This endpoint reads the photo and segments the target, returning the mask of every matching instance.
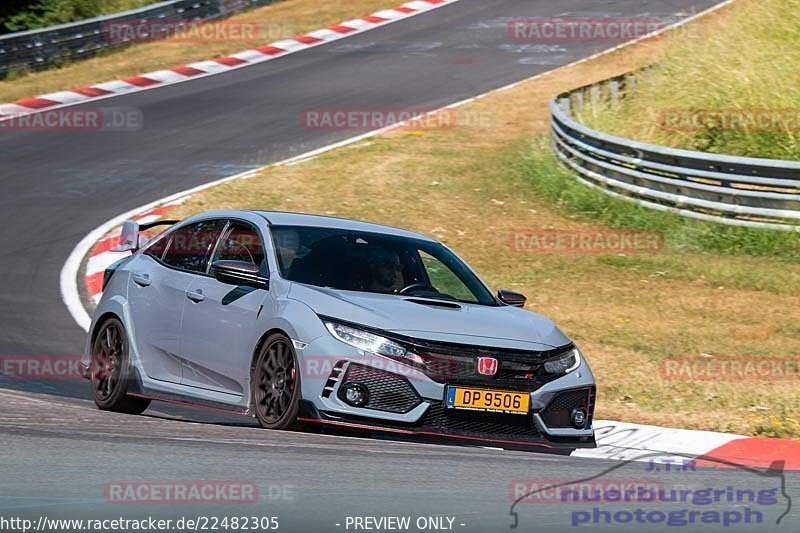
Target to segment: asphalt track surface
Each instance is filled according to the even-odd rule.
[[[114,98],[87,106],[132,108],[142,112],[144,128],[127,132],[0,132],[0,247],[0,354],[7,356],[75,355],[81,352],[85,336],[61,303],[58,274],[69,253],[85,234],[117,214],[175,192],[337,142],[359,133],[351,131],[307,131],[300,122],[303,109],[437,108],[581,59],[616,43],[578,42],[541,45],[510,42],[507,21],[521,17],[658,17],[671,22],[716,3],[693,0],[607,1],[463,0],[452,5],[343,40],[226,74]],[[508,485],[514,479],[584,479],[618,467],[618,463],[518,452],[410,443],[373,438],[257,430],[249,419],[159,404],[140,417],[98,412],[88,400],[88,387],[81,380],[38,381],[0,378],[0,435],[3,445],[0,516],[98,517],[123,515],[129,517],[240,514],[279,515],[282,531],[344,531],[348,515],[456,516],[453,528],[474,531],[507,530],[511,523]],[[102,486],[112,480],[225,479],[258,481],[263,493],[259,504],[245,506],[121,506],[105,504]],[[520,530],[570,529],[570,507],[525,503],[519,508]],[[687,473],[686,478],[718,488],[775,483],[777,479],[734,468],[718,472]],[[618,479],[650,479],[641,462],[614,472]],[[774,526],[782,500],[764,516],[768,526],[791,529],[792,514]],[[268,498],[274,487],[289,487],[290,497]],[[797,478],[783,479],[796,489]]]

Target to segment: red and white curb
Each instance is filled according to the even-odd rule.
[[[21,99],[13,103],[0,104],[0,121],[29,114],[159,87],[187,81],[265,62],[293,53],[363,32],[401,20],[459,1],[455,0],[414,0],[394,8],[382,10],[367,16],[350,20],[289,39],[275,42],[217,59],[196,62],[163,70],[153,71],[136,76],[69,90],[60,91]]]
[[[746,436],[704,431],[688,430],[601,420],[595,420],[597,448],[577,450],[571,454],[575,457],[624,461],[645,461],[683,463],[691,459],[697,466],[724,468],[768,468],[776,461],[783,461],[784,470],[800,470],[800,441]],[[403,124],[366,133],[263,168],[248,171],[187,190],[119,215],[88,234],[75,248],[62,269],[60,281],[63,299],[75,320],[83,329],[88,330],[90,317],[79,295],[77,284],[81,265],[86,262],[85,274],[82,279],[92,307],[101,297],[102,274],[106,267],[129,252],[113,253],[109,249],[118,242],[119,228],[125,219],[134,219],[141,223],[151,222],[167,216],[170,209],[186,200],[194,193],[230,181],[250,178],[268,168],[301,163],[331,150],[363,140]],[[506,90],[547,74],[543,73],[522,81],[450,105],[445,108],[454,108],[497,92]],[[458,0],[424,0],[400,6],[421,11],[427,3],[428,9]],[[726,5],[734,0],[729,0],[673,25],[679,26]],[[634,43],[630,42],[577,61],[573,65],[601,56]],[[355,28],[349,35],[360,31]],[[296,48],[309,48],[312,44]]]
[[[698,467],[767,469],[777,461],[782,461],[784,470],[800,470],[800,441],[795,440],[745,436],[707,431],[686,430],[602,420],[595,420],[594,425],[596,434],[597,448],[577,450],[571,456],[622,461],[638,461],[671,462],[678,465],[691,461]]]

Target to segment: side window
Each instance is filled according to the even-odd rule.
[[[143,252],[143,254],[154,258],[155,259],[160,261],[163,255],[169,241],[169,235],[161,236],[155,240],[152,244],[149,244]]]
[[[166,264],[173,267],[191,272],[204,273],[210,257],[226,223],[222,220],[209,220],[199,222],[177,229],[172,232],[165,252],[162,261]]]
[[[256,229],[249,224],[238,221],[231,221],[224,234],[211,261],[228,260],[245,261],[260,266],[264,259],[264,248],[260,237]]]
[[[438,259],[420,250],[419,254],[431,284],[438,292],[449,295],[459,300],[471,302],[475,301],[475,297],[466,285],[457,277],[455,273]]]

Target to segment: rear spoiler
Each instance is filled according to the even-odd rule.
[[[159,226],[170,226],[179,222],[179,220],[162,220],[141,224],[133,220],[128,220],[123,223],[118,244],[110,249],[114,252],[130,251],[134,252],[147,244],[148,239],[140,233]]]

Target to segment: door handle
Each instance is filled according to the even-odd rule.
[[[132,278],[135,283],[143,287],[147,287],[151,284],[151,280],[149,274],[132,274]]]
[[[199,289],[196,291],[187,291],[186,294],[187,298],[195,302],[202,302],[205,298],[202,292],[203,291]]]

